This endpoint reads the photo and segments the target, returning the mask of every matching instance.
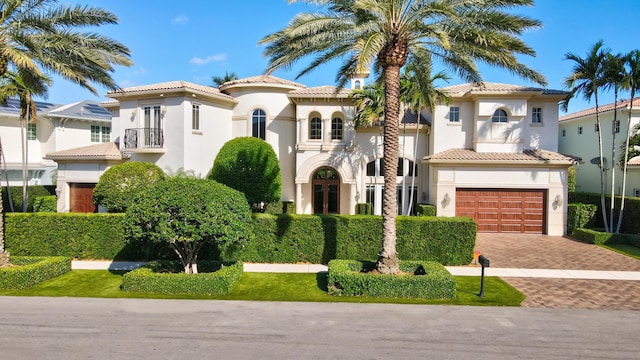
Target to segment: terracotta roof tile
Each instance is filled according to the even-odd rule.
[[[475,93],[502,93],[525,92],[540,92],[545,95],[562,95],[567,94],[567,92],[559,90],[548,89],[518,85],[498,83],[488,82],[484,82],[480,83],[468,83],[450,86],[441,88],[441,90],[450,93],[458,94]]]
[[[343,88],[338,91],[336,86],[319,86],[315,87],[297,90],[292,91],[288,93],[290,97],[314,97],[318,96],[325,97],[332,97],[345,98],[349,97],[353,90]]]
[[[68,160],[72,159],[81,160],[120,160],[125,159],[114,142],[109,142],[107,143],[103,143],[76,148],[49,153],[45,156],[46,159],[55,160]]]
[[[222,90],[239,85],[255,85],[253,84],[277,85],[293,87],[298,88],[306,88],[306,86],[302,84],[269,75],[259,75],[255,76],[246,78],[230,81],[225,83],[220,86],[220,90]]]
[[[628,161],[628,166],[640,166],[640,156],[636,156]]]
[[[120,95],[137,93],[152,92],[157,92],[165,90],[169,91],[172,90],[187,90],[196,91],[228,99],[234,99],[232,97],[219,91],[219,89],[214,87],[201,85],[184,81],[172,81],[168,82],[131,87],[113,90],[108,91],[106,95],[108,97],[116,98]]]
[[[597,112],[602,113],[614,110],[615,108],[620,109],[628,108],[632,100],[628,99],[627,100],[619,101],[616,106],[616,103],[611,103],[599,106]],[[559,121],[564,121],[586,116],[592,115],[596,113],[596,107],[586,109],[559,117]],[[634,107],[640,106],[640,97],[637,97],[633,99]]]
[[[521,153],[476,152],[474,149],[451,149],[423,158],[430,161],[435,160],[439,162],[444,161],[483,162],[563,162],[572,163],[578,160],[578,159],[555,152],[537,149],[531,149],[525,150]]]

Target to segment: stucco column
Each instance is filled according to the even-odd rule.
[[[349,199],[350,199],[349,203],[349,207],[348,214],[352,214],[351,215],[355,214],[355,208],[358,201],[356,197],[360,198],[358,197],[362,194],[358,194],[357,187],[355,183],[350,185],[350,191],[351,193]]]
[[[296,214],[301,214],[302,212],[302,206],[301,202],[302,194],[302,185],[298,183],[296,184],[295,199]]]

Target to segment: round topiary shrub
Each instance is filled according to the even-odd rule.
[[[128,162],[111,167],[103,173],[94,189],[93,200],[96,206],[100,205],[111,213],[125,212],[135,196],[143,190],[152,187],[158,182],[165,179],[165,173],[156,165],[149,162]]]
[[[245,194],[247,200],[253,209],[263,210],[265,204],[280,200],[282,183],[279,162],[276,154],[271,146],[262,139],[251,137],[239,137],[231,140],[224,144],[215,159],[212,169],[208,178],[233,188]]]
[[[229,257],[246,244],[251,238],[250,224],[251,220],[251,211],[243,194],[222,184],[210,180],[191,178],[171,178],[157,183],[154,187],[141,192],[127,210],[124,224],[126,240],[131,241],[168,243],[180,259],[186,273],[197,273],[197,253],[203,245],[217,246],[220,254],[224,257]]]

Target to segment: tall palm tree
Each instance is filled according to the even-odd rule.
[[[611,222],[611,231],[614,232],[613,226],[614,222],[615,196],[615,186],[616,148],[616,128],[618,124],[618,98],[620,89],[627,87],[626,82],[629,80],[625,73],[624,63],[625,61],[622,54],[615,54],[607,53],[604,61],[603,80],[605,89],[613,89],[614,93],[614,114],[611,131],[612,135],[611,152],[611,182],[610,186],[611,196],[610,213],[609,218]]]
[[[9,254],[5,251],[4,238],[4,226],[3,228],[4,222],[3,218],[4,212],[2,198],[2,192],[0,187],[0,267],[6,266],[9,262]],[[2,151],[2,147],[0,143],[0,172],[1,174]]]
[[[38,76],[47,73],[56,74],[85,88],[98,96],[97,90],[91,84],[98,84],[110,89],[118,87],[110,75],[114,70],[114,65],[131,66],[130,50],[121,43],[92,31],[81,31],[82,28],[118,23],[117,15],[97,7],[74,5],[59,5],[57,0],[2,0],[0,4],[0,76],[6,73],[11,67],[25,69]]]
[[[5,102],[10,97],[18,96],[20,104],[20,114],[22,157],[22,181],[23,185],[22,194],[22,211],[26,213],[28,204],[28,144],[27,133],[29,124],[35,124],[37,121],[37,110],[33,96],[40,96],[46,98],[51,80],[42,74],[38,75],[31,72],[27,69],[19,69],[17,73],[9,71],[4,74],[0,79],[0,102]]]
[[[384,119],[384,87],[377,83],[372,84],[374,85],[367,85],[363,88],[354,90],[349,96],[353,100],[356,110],[354,118],[355,128],[381,124]]]
[[[621,203],[616,229],[616,233],[620,232],[624,213],[625,201],[626,183],[629,157],[630,151],[631,123],[634,99],[636,92],[640,87],[640,50],[636,49],[631,51],[625,56],[626,78],[626,84],[628,87],[630,94],[630,101],[627,120],[625,145],[623,151],[624,157],[622,161],[623,171]],[[635,128],[635,133],[637,138],[637,132],[639,129]]]
[[[223,84],[230,81],[238,80],[238,76],[233,72],[230,73],[226,71],[224,76],[213,76],[212,79],[213,83],[215,87],[219,87]]]
[[[539,21],[512,13],[515,8],[534,5],[532,0],[288,0],[322,6],[324,11],[298,14],[286,27],[261,39],[260,43],[268,45],[264,53],[269,59],[268,72],[281,68],[289,68],[299,60],[310,55],[317,56],[300,73],[298,77],[333,59],[345,60],[337,75],[337,85],[342,88],[354,75],[369,71],[372,65],[383,75],[385,95],[384,156],[384,189],[395,189],[398,160],[400,97],[400,70],[414,51],[423,48],[468,81],[482,81],[475,62],[480,61],[508,70],[513,73],[541,84],[546,84],[543,76],[519,62],[516,55],[536,55],[519,37],[523,31],[542,26]],[[383,198],[383,242],[377,263],[377,270],[382,273],[395,273],[399,271],[396,249],[396,227],[397,205],[395,191],[385,191]]]
[[[599,40],[590,48],[584,58],[572,53],[567,53],[564,60],[570,60],[574,62],[572,72],[564,81],[565,86],[569,89],[569,93],[567,97],[563,102],[562,107],[566,112],[570,99],[580,93],[583,95],[584,99],[589,101],[593,97],[595,98],[596,118],[596,125],[598,137],[600,178],[601,190],[601,206],[604,224],[606,232],[609,232],[609,224],[606,210],[605,193],[605,166],[603,156],[603,151],[601,127],[599,113],[599,103],[598,96],[599,90],[604,84],[604,65],[606,57],[610,50],[604,47],[603,41]]]

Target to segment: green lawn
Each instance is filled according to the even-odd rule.
[[[634,258],[640,260],[640,248],[629,245],[621,244],[613,244],[609,245],[599,245],[602,247]]]
[[[196,299],[266,301],[334,302],[386,303],[409,304],[438,304],[483,306],[519,306],[524,299],[524,295],[498,277],[485,277],[485,298],[480,298],[476,295],[479,291],[480,277],[455,277],[457,284],[457,299],[448,300],[395,299],[354,297],[337,297],[326,294],[327,274],[273,273],[245,273],[229,295],[205,296],[181,295],[164,295],[133,293],[124,292],[120,290],[123,272],[114,272],[95,270],[74,270],[64,275],[42,283],[26,290],[8,290],[0,291],[0,295],[13,296],[91,297],[114,298]]]

